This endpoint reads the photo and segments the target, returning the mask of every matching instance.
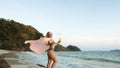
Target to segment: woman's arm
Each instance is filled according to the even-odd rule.
[[[59,38],[59,40],[54,44],[53,45],[55,46],[59,44],[60,42],[61,44],[61,38]]]

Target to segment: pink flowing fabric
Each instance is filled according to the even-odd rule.
[[[36,53],[39,53],[40,54],[44,52],[50,48],[48,44],[47,46],[49,40],[51,39],[49,38],[41,38],[37,40],[29,40],[25,41],[25,44],[30,43],[30,47],[29,45],[30,50],[31,50]]]

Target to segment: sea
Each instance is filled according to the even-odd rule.
[[[54,53],[56,54],[58,60],[58,64],[57,64],[56,68],[120,68],[120,51],[116,52],[118,51],[114,52],[106,51],[84,51],[80,52],[76,51],[78,52],[74,51],[59,51]],[[19,56],[18,59],[19,57],[19,62],[25,64],[23,63],[35,64],[39,64],[46,65],[47,63],[47,53],[39,54],[37,54],[33,52],[20,52],[15,54]]]

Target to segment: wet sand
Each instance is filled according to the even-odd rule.
[[[2,56],[5,61],[6,59],[6,61],[10,66],[10,68],[43,68],[45,67],[41,67],[36,64],[34,64],[24,63],[24,64],[20,62],[19,58],[18,60],[19,56],[15,54],[16,52],[17,51],[12,51],[4,50],[0,50],[0,56]],[[18,53],[19,53],[19,52],[18,51]]]

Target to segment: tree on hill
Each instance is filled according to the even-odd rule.
[[[67,49],[70,51],[81,51],[78,47],[71,45],[69,45],[68,47],[67,45]]]
[[[55,51],[67,51],[69,50],[65,47],[59,44],[55,47]]]
[[[17,22],[13,20],[6,19],[0,18],[0,49],[13,50],[21,51],[25,51],[29,50],[29,44],[25,45],[24,46],[24,41],[27,40],[31,40],[29,39],[33,40],[40,39],[38,38],[43,37],[43,34],[41,33],[33,27],[29,25],[25,25],[21,23]],[[68,46],[67,48],[59,44],[60,45],[56,46],[55,51],[80,51],[80,49],[75,46]]]
[[[15,50],[28,50],[28,46],[26,46],[24,45],[24,41],[30,39],[37,39],[41,37],[42,36],[44,35],[31,26],[22,24],[22,23],[17,22],[13,20],[6,19],[0,18],[0,49],[4,49]]]

